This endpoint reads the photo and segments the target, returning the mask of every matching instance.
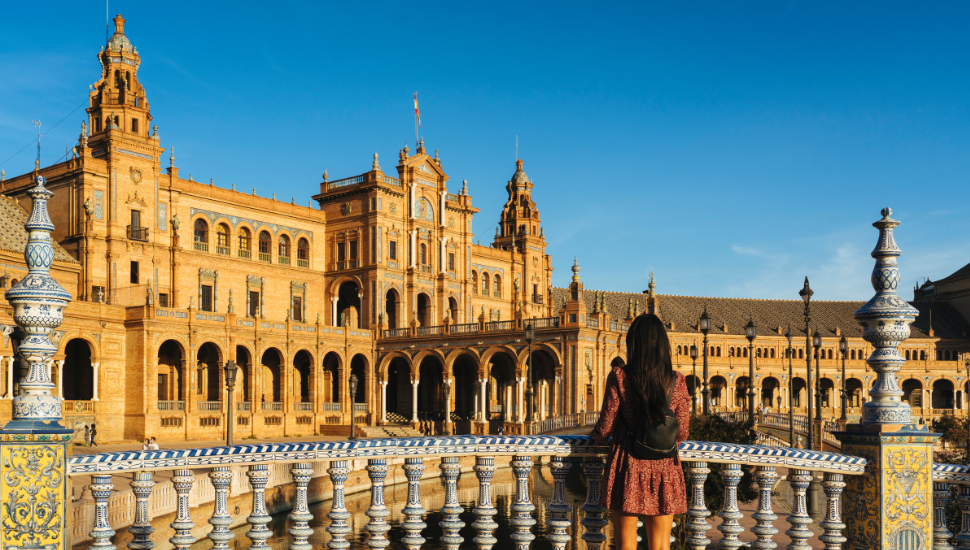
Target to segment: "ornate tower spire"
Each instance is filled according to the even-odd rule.
[[[580,282],[580,278],[579,273],[581,268],[578,264],[578,257],[574,257],[574,264],[571,269],[572,273],[573,271],[572,280],[574,282]]]
[[[877,260],[870,278],[876,295],[853,315],[863,328],[863,338],[876,349],[866,362],[878,375],[870,395],[873,399],[862,406],[862,424],[875,427],[910,424],[910,404],[901,401],[902,392],[897,383],[895,374],[906,361],[896,347],[909,337],[911,324],[918,315],[918,311],[898,296],[896,291],[900,278],[896,259],[902,254],[893,239],[893,231],[900,223],[889,216],[893,213],[889,207],[881,211],[883,218],[873,224],[879,231],[878,243],[870,255]]]
[[[54,255],[50,237],[54,227],[47,211],[47,202],[54,194],[44,187],[45,179],[41,176],[36,176],[36,186],[27,192],[33,201],[31,214],[24,226],[29,235],[24,254],[29,273],[4,295],[14,309],[14,320],[24,333],[24,338],[20,341],[17,352],[28,365],[27,375],[20,383],[20,394],[13,401],[13,420],[4,428],[5,432],[63,429],[58,423],[62,418],[62,401],[51,393],[55,386],[49,379],[47,365],[57,350],[49,335],[63,322],[63,311],[71,299],[70,294],[57,283],[49,274]]]

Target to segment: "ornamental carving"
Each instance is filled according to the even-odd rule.
[[[134,167],[130,167],[130,176],[133,182],[138,185],[142,179],[142,174],[141,170]]]
[[[340,210],[341,214],[344,215],[349,215],[352,211],[352,205],[350,202],[346,202],[342,204],[341,203]]]
[[[21,446],[6,446],[2,448],[2,465],[5,473],[2,480],[3,490],[2,518],[3,546],[9,548],[54,548],[63,546],[62,535],[64,531],[63,502],[64,464],[63,447],[58,445],[25,445]]]

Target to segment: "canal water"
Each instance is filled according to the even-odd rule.
[[[498,525],[494,535],[498,542],[493,548],[497,550],[511,550],[515,548],[510,536],[513,531],[509,521],[515,496],[515,478],[510,468],[496,470],[492,483],[493,503],[498,513],[493,518]],[[538,521],[531,530],[536,537],[531,546],[535,550],[549,550],[552,546],[545,536],[548,532],[546,508],[551,501],[553,493],[553,479],[548,467],[533,468],[530,478],[531,502],[537,507],[532,516]],[[427,527],[421,534],[426,540],[421,549],[434,550],[446,548],[440,542],[442,531],[439,526],[442,516],[439,511],[444,504],[444,489],[441,478],[422,481],[420,485],[421,503],[427,512],[424,518]],[[473,472],[462,472],[458,485],[458,499],[465,511],[459,517],[466,525],[459,533],[464,539],[461,550],[477,550],[478,546],[472,540],[478,533],[471,525],[478,518],[471,511],[477,505],[478,482]],[[585,514],[579,510],[586,498],[586,486],[579,464],[574,464],[566,483],[566,501],[572,506],[571,519],[574,525],[569,531],[573,541],[566,546],[571,550],[585,550],[585,544],[579,539],[583,529],[578,523]],[[407,497],[407,485],[403,483],[385,487],[385,505],[391,513],[386,519],[391,528],[387,535],[391,549],[403,549],[407,546],[400,540],[406,535],[401,525],[406,518],[401,512]],[[370,491],[348,495],[345,506],[352,515],[348,522],[352,530],[347,536],[352,549],[366,549],[367,532],[365,526],[369,520],[365,514],[370,502]],[[331,536],[324,530],[331,522],[325,515],[331,510],[331,500],[309,506],[314,519],[309,523],[314,532],[309,541],[315,549],[324,549]],[[275,516],[268,526],[274,535],[266,542],[275,550],[286,550],[291,540],[286,530],[290,527],[286,512]],[[236,537],[228,543],[233,549],[244,550],[252,543],[245,535],[249,525],[244,525],[232,530]],[[194,544],[191,550],[201,550],[212,545],[207,539]],[[437,464],[429,460],[427,468],[436,468]],[[611,540],[609,525],[604,530]]]

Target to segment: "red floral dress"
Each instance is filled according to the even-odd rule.
[[[634,402],[630,394],[633,390],[622,368],[615,367],[608,377],[600,417],[590,436],[599,444],[607,443],[612,435],[612,444],[599,504],[611,510],[620,510],[627,513],[651,516],[685,513],[687,508],[686,488],[682,469],[678,458],[655,460],[642,460],[632,456],[633,438],[627,426],[635,426],[638,415]],[[678,420],[679,426],[677,442],[685,441],[689,434],[689,418],[690,402],[684,375],[675,372],[676,377],[671,406]]]

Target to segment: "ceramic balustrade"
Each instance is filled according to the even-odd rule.
[[[209,536],[213,549],[227,548],[232,537],[226,499],[239,477],[247,478],[253,504],[247,534],[254,548],[266,548],[271,534],[264,492],[270,483],[295,485],[295,505],[290,515],[291,550],[307,550],[307,539],[312,536],[306,488],[314,474],[328,473],[332,484],[332,506],[327,516],[328,548],[342,550],[351,544],[345,539],[351,531],[345,500],[345,483],[355,461],[365,462],[370,483],[370,498],[367,547],[375,549],[387,547],[391,509],[403,515],[404,545],[410,549],[422,548],[425,524],[419,482],[428,466],[437,466],[445,489],[441,508],[441,543],[452,549],[463,543],[462,497],[475,500],[475,544],[486,550],[497,543],[493,479],[497,457],[508,458],[515,477],[514,498],[503,502],[517,550],[526,550],[535,539],[534,526],[541,519],[548,526],[546,538],[554,550],[563,550],[571,539],[574,507],[565,500],[565,482],[571,466],[582,470],[587,482],[587,500],[582,506],[582,538],[590,550],[601,550],[609,545],[604,529],[608,523],[608,512],[598,504],[607,447],[595,445],[587,436],[454,436],[301,443],[273,443],[197,449],[104,453],[70,457],[68,468],[71,476],[93,476],[91,490],[95,504],[95,528],[91,531],[92,547],[111,550],[110,538],[121,525],[110,524],[108,511],[112,473],[133,473],[133,515],[131,550],[152,550],[149,510],[158,513],[166,506],[148,504],[153,492],[166,502],[172,499],[163,489],[167,484],[176,497],[173,546],[185,549],[195,544],[189,496],[204,484],[211,486],[215,503]],[[687,516],[688,547],[697,550],[707,547],[711,528],[703,488],[713,463],[723,464],[720,473],[725,485],[720,546],[737,549],[745,536],[736,496],[743,466],[753,466],[759,491],[758,510],[750,516],[755,520],[753,548],[772,549],[771,537],[779,531],[771,503],[771,490],[778,475],[775,468],[786,468],[794,496],[787,534],[792,538],[792,549],[807,548],[812,534],[806,509],[806,492],[813,473],[822,473],[827,506],[819,542],[827,548],[838,548],[842,542],[841,494],[845,476],[864,473],[866,462],[863,458],[831,453],[755,445],[736,445],[687,441],[681,444],[680,457],[685,466],[690,506]],[[529,499],[528,476],[537,457],[552,457],[539,462],[550,469],[554,482],[552,500],[539,509]],[[970,526],[970,467],[934,465],[934,481],[966,485],[965,525]],[[384,483],[399,465],[408,484],[406,502],[386,502]],[[458,493],[461,456],[474,456],[478,491]],[[171,482],[159,483],[153,490],[152,473],[175,470]],[[955,538],[970,542],[970,527]],[[946,503],[940,491],[934,505]]]

